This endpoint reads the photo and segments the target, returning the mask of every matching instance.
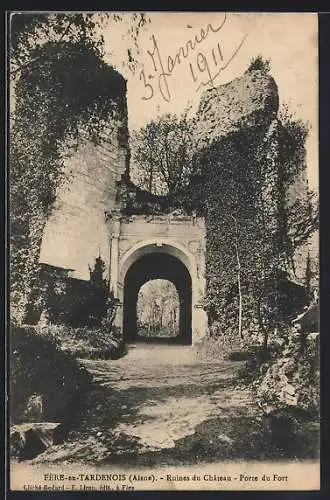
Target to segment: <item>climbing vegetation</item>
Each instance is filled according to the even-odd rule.
[[[126,120],[126,84],[122,77],[104,62],[104,42],[100,28],[111,22],[123,22],[123,16],[115,14],[70,13],[24,14],[17,13],[11,16],[10,31],[10,60],[12,97],[11,103],[10,200],[11,212],[10,233],[11,287],[11,314],[20,322],[28,322],[31,306],[37,299],[40,277],[38,260],[45,221],[49,215],[56,197],[58,187],[69,180],[63,168],[66,156],[72,154],[81,139],[86,137],[97,143],[105,127],[113,120]],[[128,37],[130,47],[126,63],[133,71],[138,49],[138,35],[148,18],[143,14],[135,13],[131,15]],[[127,130],[122,130],[123,134],[127,135]]]

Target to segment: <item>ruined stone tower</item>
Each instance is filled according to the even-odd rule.
[[[110,116],[96,144],[81,131],[78,137],[78,147],[73,149],[70,144],[65,144],[65,179],[58,191],[56,200],[45,228],[40,255],[40,263],[52,266],[66,270],[69,277],[85,280],[89,279],[89,265],[92,265],[96,257],[100,254],[108,270],[110,262],[110,239],[105,217],[105,211],[115,209],[116,200],[116,183],[127,170],[129,153],[128,144],[127,119],[126,84],[124,78],[117,72],[112,70],[113,84],[120,88],[120,99],[113,103],[117,111],[114,116]],[[109,88],[109,99],[114,99]]]

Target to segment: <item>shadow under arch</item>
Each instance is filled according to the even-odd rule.
[[[138,342],[145,341],[152,342],[175,343],[187,345],[191,345],[192,341],[192,280],[189,272],[185,264],[176,256],[172,252],[168,253],[161,247],[155,247],[153,252],[150,248],[145,254],[140,256],[132,262],[125,275],[123,286],[124,290],[123,313],[123,326],[124,338],[126,342]],[[179,333],[176,337],[169,338],[151,337],[147,339],[137,335],[137,303],[139,290],[143,284],[152,279],[165,279],[171,281],[177,289],[178,293],[180,306]]]

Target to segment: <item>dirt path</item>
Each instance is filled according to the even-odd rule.
[[[233,361],[205,362],[194,360],[192,347],[139,345],[130,347],[127,356],[115,361],[98,361],[84,360],[83,364],[93,374],[94,380],[93,388],[86,396],[74,426],[64,444],[54,446],[35,459],[34,463],[42,462],[55,463],[132,463],[142,465],[153,465],[184,463],[195,463],[199,461],[213,461],[222,458],[248,457],[247,442],[259,443],[255,437],[259,434],[251,392],[234,387],[234,378],[241,364]]]

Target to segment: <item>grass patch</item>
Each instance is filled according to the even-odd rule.
[[[238,338],[233,340],[232,338],[227,338],[223,335],[224,336],[207,336],[194,346],[195,353],[196,359],[211,361],[215,361],[223,359],[230,359],[231,354],[234,352],[241,353],[243,349],[243,345],[242,341]]]

